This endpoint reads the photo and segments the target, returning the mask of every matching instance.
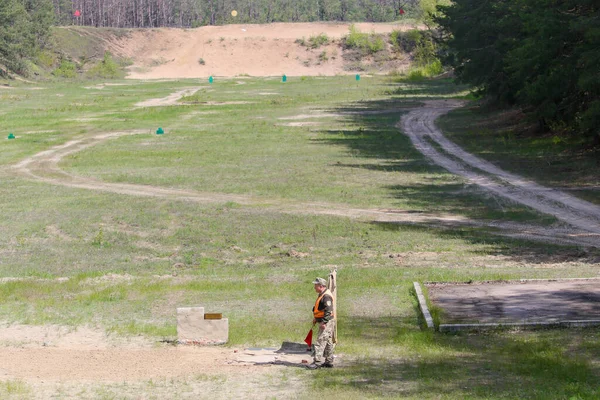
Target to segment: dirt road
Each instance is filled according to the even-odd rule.
[[[459,101],[428,101],[424,107],[413,110],[404,117],[399,124],[404,133],[409,136],[415,147],[434,163],[497,195],[528,206],[542,213],[551,215],[573,227],[572,235],[583,237],[589,237],[597,244],[600,239],[600,207],[558,190],[542,186],[534,182],[517,175],[505,171],[490,163],[467,152],[443,136],[442,132],[435,125],[436,118],[463,104]],[[443,152],[437,150],[436,145],[442,148]]]

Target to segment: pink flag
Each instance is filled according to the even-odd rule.
[[[76,10],[74,14],[75,17],[80,17],[81,15],[81,14],[80,10]]]

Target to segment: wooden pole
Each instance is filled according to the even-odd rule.
[[[334,315],[335,327],[332,339],[333,343],[338,343],[337,336],[337,322],[338,318],[337,311],[337,268],[336,270],[331,271],[328,278],[328,283],[327,288],[331,291],[333,298],[333,311]]]

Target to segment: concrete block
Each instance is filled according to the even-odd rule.
[[[228,342],[228,319],[210,320],[204,318],[204,307],[183,307],[177,309],[177,320],[178,342],[188,344],[222,344]]]

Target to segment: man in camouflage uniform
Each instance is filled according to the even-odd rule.
[[[323,278],[318,278],[313,282],[315,290],[318,294],[317,299],[313,308],[313,324],[319,324],[319,330],[317,340],[314,346],[314,362],[307,367],[310,369],[315,369],[323,367],[328,368],[332,368],[334,359],[333,355],[335,346],[333,342],[333,335],[335,330],[334,301],[332,293],[327,288],[327,283]]]

